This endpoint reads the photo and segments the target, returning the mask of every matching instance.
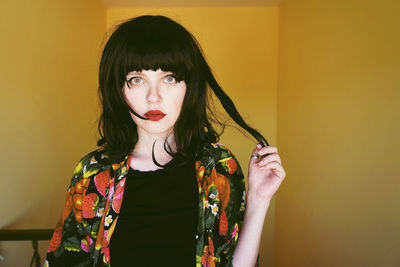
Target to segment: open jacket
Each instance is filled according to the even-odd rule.
[[[71,182],[66,195],[66,202],[62,215],[59,220],[49,246],[45,266],[110,266],[109,243],[117,222],[123,197],[126,176],[129,169],[131,158],[128,154],[120,164],[104,165],[99,163],[99,159],[106,156],[102,147],[82,158],[76,166]],[[198,218],[196,238],[196,258],[194,263],[195,267],[232,266],[232,258],[243,220],[245,207],[245,181],[239,164],[229,149],[219,143],[212,143],[205,147],[196,160],[196,166],[199,195],[198,208]],[[174,266],[173,261],[179,261],[179,256],[171,255],[166,261],[165,266]]]

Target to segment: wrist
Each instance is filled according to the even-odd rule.
[[[262,213],[266,213],[270,204],[271,200],[270,198],[263,198],[257,197],[256,193],[251,191],[249,191],[247,195],[246,204],[246,211],[253,213],[253,212]]]

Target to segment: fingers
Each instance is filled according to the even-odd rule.
[[[266,169],[271,168],[275,169],[280,168],[282,167],[280,163],[275,161],[271,161],[273,162],[269,162],[264,165],[260,166],[261,169]]]
[[[269,169],[278,177],[283,180],[284,179],[286,175],[285,171],[282,166],[282,165],[276,162],[271,162],[266,165],[266,166],[260,168],[263,169]]]
[[[253,151],[252,154],[252,159],[255,159],[259,161],[264,159],[270,155],[274,155],[273,154],[280,156],[277,153],[277,148],[273,146],[261,147],[260,143],[259,145],[258,143],[256,147]],[[258,155],[258,158],[254,157],[254,155]],[[280,162],[280,157],[279,160]]]
[[[266,165],[272,162],[274,162],[281,165],[281,159],[279,155],[278,153],[277,155],[277,148],[273,146],[262,147],[259,144],[253,151],[251,159],[255,163],[260,167],[263,169],[269,168]],[[259,156],[258,159],[255,155]]]
[[[256,148],[253,150],[251,160],[251,164],[255,164],[261,169],[271,169],[271,171],[276,174],[275,175],[279,177],[284,178],[286,174],[284,168],[283,170],[281,159],[278,153],[277,147],[271,146],[262,147],[261,145],[257,144]]]
[[[262,146],[260,144],[256,144],[258,145],[253,149],[253,154],[257,154],[262,155],[270,153],[277,153],[277,147],[273,146],[260,147]]]
[[[259,148],[257,152],[260,155],[268,154],[272,153],[276,153],[278,152],[277,147],[273,146],[268,146],[260,148],[262,147],[258,145],[257,144],[257,148]]]
[[[268,155],[258,161],[260,162],[256,163],[260,166],[264,166],[270,162],[276,162],[280,164],[281,164],[281,159],[279,155],[277,154],[272,154]]]

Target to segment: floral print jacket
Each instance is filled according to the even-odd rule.
[[[130,164],[130,156],[126,156],[123,162],[106,166],[99,163],[99,159],[106,156],[101,147],[82,158],[77,165],[66,195],[66,203],[62,215],[59,220],[49,246],[45,266],[110,266],[109,243],[117,222],[123,197],[125,181]],[[219,143],[212,143],[204,148],[196,163],[199,198],[198,220],[196,238],[196,267],[232,266],[232,257],[244,216],[245,204],[245,183],[243,174],[237,161],[229,149]],[[166,259],[166,266],[173,265],[172,259]]]

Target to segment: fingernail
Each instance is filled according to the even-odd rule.
[[[257,148],[261,148],[261,145],[259,144],[257,144]]]

